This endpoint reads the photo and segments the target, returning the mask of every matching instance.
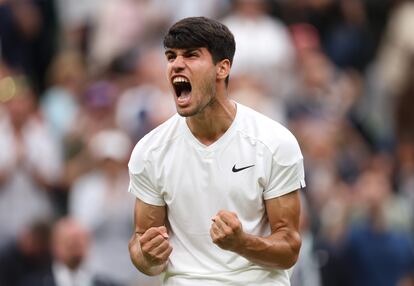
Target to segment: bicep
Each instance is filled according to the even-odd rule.
[[[284,229],[290,231],[299,233],[300,204],[300,195],[299,190],[294,191],[278,197],[270,199],[265,201],[265,205],[268,218],[272,233],[274,233]]]
[[[160,226],[165,225],[166,213],[166,206],[157,206],[148,204],[144,202],[137,198],[135,204],[134,214],[135,224],[135,232],[142,234],[148,229],[152,227],[156,227]]]

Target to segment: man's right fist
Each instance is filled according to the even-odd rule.
[[[172,251],[172,247],[168,240],[168,235],[167,230],[165,226],[158,227],[152,227],[147,230],[143,233],[139,239],[140,244],[142,253],[148,264],[152,266],[162,265],[162,264],[166,263]]]

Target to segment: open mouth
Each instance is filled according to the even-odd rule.
[[[173,86],[177,97],[179,98],[182,96],[189,95],[192,89],[192,87],[190,83],[186,78],[178,76],[173,79]]]

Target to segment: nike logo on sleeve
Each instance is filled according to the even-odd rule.
[[[256,165],[251,165],[239,168],[236,168],[236,164],[235,164],[232,169],[232,171],[236,173],[237,172],[250,168]]]

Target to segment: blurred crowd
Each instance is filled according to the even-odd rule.
[[[299,260],[292,272],[292,286],[414,286],[414,110],[414,22],[414,1],[394,0],[215,0],[205,1],[183,0],[0,0],[0,286],[23,285],[87,285],[158,286],[158,280],[139,273],[130,263],[127,245],[133,229],[134,197],[127,192],[129,182],[127,164],[132,147],[143,135],[174,114],[175,108],[165,75],[162,36],[173,22],[187,16],[207,16],[223,21],[234,34],[237,44],[228,95],[280,122],[292,130],[299,142],[304,156],[307,186],[303,193],[301,228],[303,241]]]

